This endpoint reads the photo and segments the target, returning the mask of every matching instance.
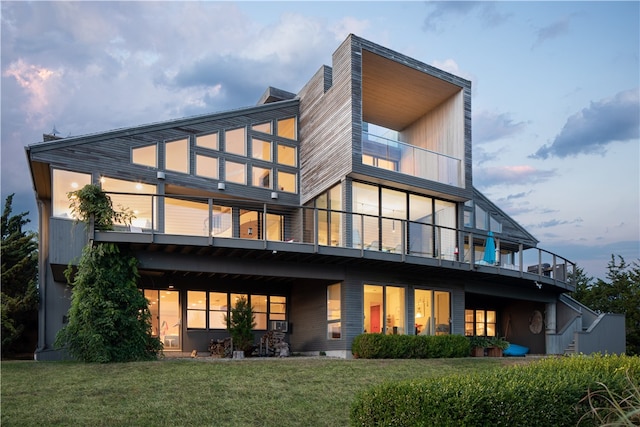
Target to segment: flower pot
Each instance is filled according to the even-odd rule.
[[[473,347],[472,350],[472,357],[484,357],[484,348],[482,347]]]
[[[487,353],[489,357],[502,357],[503,355],[503,351],[501,348],[497,347],[488,347],[487,349]]]

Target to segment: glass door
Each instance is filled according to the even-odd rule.
[[[164,350],[181,350],[181,344],[180,334],[181,330],[181,323],[179,301],[179,292],[172,290],[144,290],[145,296],[149,302],[149,307],[152,318],[152,334],[159,337],[164,346]]]

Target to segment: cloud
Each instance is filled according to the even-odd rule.
[[[55,70],[45,67],[27,63],[21,59],[13,62],[6,68],[2,74],[3,77],[11,79],[19,86],[26,95],[26,100],[21,107],[27,112],[28,121],[33,125],[43,126],[42,120],[43,116],[49,116],[48,111],[50,109],[51,93],[55,88],[56,80],[59,80],[64,73],[60,70]]]
[[[624,142],[632,140],[637,140],[640,136],[640,92],[638,88],[620,92],[612,97],[595,102],[591,102],[590,106],[569,117],[560,133],[550,145],[545,144],[529,157],[545,159],[551,156],[563,158],[580,154],[604,154],[606,145],[617,141]]]
[[[340,43],[345,40],[348,35],[351,34],[364,35],[371,26],[371,23],[367,20],[361,20],[351,17],[345,17],[337,22],[337,23],[329,27],[329,31],[334,34],[334,40]]]
[[[490,152],[484,149],[480,146],[473,146],[473,159],[474,167],[490,162],[494,160],[498,159],[499,152]]]
[[[581,218],[577,218],[572,220],[563,220],[553,219],[545,221],[540,222],[536,224],[531,224],[526,227],[534,228],[549,228],[556,227],[562,225],[566,225],[579,224],[585,222]]]
[[[546,41],[554,39],[569,33],[570,21],[569,17],[566,17],[541,28],[536,31],[537,35],[537,40],[534,42],[533,49]]]
[[[499,12],[494,2],[460,1],[430,1],[426,3],[430,10],[424,21],[424,30],[430,32],[439,32],[449,18],[454,19],[458,19],[466,16],[472,12],[478,10],[478,15],[483,25],[490,28],[499,25],[508,19],[509,14],[503,14]]]
[[[546,181],[558,175],[555,170],[540,170],[528,165],[519,165],[517,166],[507,166],[480,168],[474,169],[474,185],[480,189],[484,189],[495,186],[525,185],[529,185]]]
[[[490,142],[508,137],[523,131],[526,125],[525,122],[514,122],[509,113],[493,113],[485,110],[473,116],[473,141],[474,145]]]

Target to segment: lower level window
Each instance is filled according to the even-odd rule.
[[[327,339],[341,339],[341,285],[338,283],[327,286]]]
[[[444,335],[450,333],[450,292],[416,289],[414,292],[414,298],[415,310],[414,314],[415,324],[415,335]]]
[[[496,328],[496,311],[479,309],[474,310],[470,309],[465,309],[465,335],[472,336],[470,335],[483,336],[496,336],[497,331]]]
[[[392,286],[376,285],[364,285],[364,332],[394,334],[406,334],[405,305],[405,288]]]

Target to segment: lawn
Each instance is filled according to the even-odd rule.
[[[1,426],[67,425],[150,426],[205,426],[347,426],[349,421],[349,410],[354,394],[372,385],[395,380],[429,378],[455,373],[482,371],[516,363],[527,363],[526,359],[480,358],[414,360],[345,360],[326,358],[293,357],[288,359],[212,360],[207,358],[189,359],[166,359],[157,361],[119,364],[86,364],[69,362],[2,361]]]

